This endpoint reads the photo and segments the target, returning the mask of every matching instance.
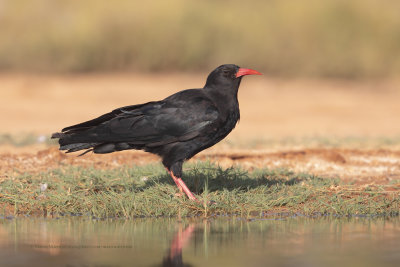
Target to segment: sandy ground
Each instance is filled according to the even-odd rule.
[[[299,172],[306,172],[327,177],[339,177],[343,179],[351,179],[363,184],[391,184],[395,186],[400,183],[400,148],[394,146],[376,147],[350,147],[346,146],[332,147],[302,145],[292,146],[275,146],[271,144],[252,149],[246,147],[246,143],[258,139],[278,139],[289,137],[319,136],[324,137],[343,137],[350,136],[363,138],[378,137],[392,138],[400,135],[400,82],[369,82],[286,80],[272,79],[264,77],[245,77],[240,88],[239,98],[241,110],[241,122],[227,139],[232,143],[241,142],[240,148],[233,148],[225,142],[201,153],[193,159],[208,159],[226,167],[240,165],[247,169],[268,167],[273,168],[283,167]],[[8,74],[1,74],[0,79],[0,117],[2,133],[18,134],[22,132],[48,135],[66,126],[87,120],[121,106],[140,103],[163,98],[181,89],[203,86],[206,75],[182,74],[119,74],[72,76],[43,76]],[[56,148],[37,145],[19,148],[3,145],[0,149],[0,179],[6,179],[16,174],[27,172],[39,172],[67,165],[93,166],[101,168],[114,168],[126,164],[142,164],[159,161],[158,157],[139,151],[132,151],[117,153],[110,155],[88,155],[81,157],[60,153]]]
[[[243,79],[239,93],[239,99],[241,111],[241,121],[229,138],[249,139],[262,137],[266,138],[302,136],[391,136],[400,135],[400,82],[367,82],[284,80],[273,79],[263,76],[250,76]],[[1,127],[0,132],[7,133],[31,132],[48,135],[66,126],[88,120],[119,107],[153,100],[162,99],[175,92],[187,88],[203,87],[207,74],[196,75],[184,74],[148,74],[144,75],[130,74],[71,76],[41,76],[9,74],[0,74],[0,115]]]
[[[249,150],[215,147],[200,153],[190,161],[209,160],[223,167],[238,166],[250,170],[257,168],[287,168],[296,172],[302,172],[309,173],[324,177],[338,178],[348,181],[352,181],[358,184],[389,184],[400,189],[400,151],[387,149],[366,150],[339,148],[321,148],[282,150]],[[104,169],[116,168],[126,165],[140,165],[160,162],[159,158],[151,154],[139,151],[128,151],[105,155],[88,154],[82,157],[61,153],[56,147],[46,148],[37,145],[36,147],[30,147],[30,151],[6,152],[0,153],[0,167],[1,179],[6,179],[15,175],[26,173],[38,173],[61,167],[72,165],[77,166],[87,166]]]

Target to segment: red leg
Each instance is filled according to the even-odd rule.
[[[178,187],[181,192],[183,191],[187,195],[190,200],[195,200],[197,201],[196,197],[193,194],[188,188],[181,178],[176,177],[173,173],[173,172],[167,169],[168,172],[173,179],[175,183],[176,183]]]
[[[183,193],[184,192],[182,187],[178,181],[178,180],[172,173],[172,171],[171,171],[166,168],[167,171],[173,179],[175,183],[180,191],[181,192]]]

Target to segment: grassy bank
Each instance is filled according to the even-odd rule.
[[[198,197],[201,203],[195,203],[184,198],[176,196],[177,188],[160,165],[148,165],[140,167],[128,167],[111,170],[100,170],[93,168],[69,167],[56,169],[34,175],[28,174],[12,176],[0,180],[0,214],[6,215],[31,214],[39,215],[60,214],[89,214],[100,218],[112,216],[131,218],[135,217],[168,216],[189,216],[193,215],[208,216],[219,214],[246,216],[261,216],[278,212],[301,213],[305,215],[326,214],[349,215],[361,214],[366,215],[398,215],[400,207],[400,194],[389,190],[383,186],[366,186],[360,187],[342,182],[337,179],[316,177],[312,175],[296,173],[280,169],[275,170],[259,169],[249,172],[236,168],[224,169],[208,163],[187,164],[184,179]],[[41,191],[41,184],[48,184],[47,189]]]
[[[0,70],[60,72],[110,71],[133,70],[147,71],[196,70],[208,70],[222,63],[234,63],[259,69],[269,75],[334,77],[353,78],[394,76],[400,74],[400,29],[399,2],[387,0],[329,0],[321,1],[315,0],[293,1],[289,0],[255,1],[245,4],[241,1],[193,1],[179,0],[146,2],[118,0],[114,1],[96,0],[78,1],[17,0],[4,2],[0,6],[1,33],[0,38]]]

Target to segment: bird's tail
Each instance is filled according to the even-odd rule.
[[[60,146],[59,150],[66,150],[66,153],[77,152],[75,151],[86,150],[82,154],[78,155],[81,156],[92,151],[99,145],[99,143],[87,142],[83,142],[79,140],[80,139],[76,134],[72,134],[64,133],[56,132],[58,133],[53,133],[51,137],[53,139],[59,139],[58,141]]]
[[[102,154],[125,150],[134,148],[135,149],[142,149],[142,146],[138,145],[133,145],[126,142],[93,142],[93,137],[83,132],[68,133],[70,132],[62,133],[58,132],[52,134],[51,139],[59,139],[58,141],[60,146],[59,150],[66,150],[66,153],[77,152],[75,151],[86,150],[78,156],[81,156],[91,151],[97,154]]]

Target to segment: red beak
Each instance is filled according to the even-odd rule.
[[[236,78],[246,75],[262,75],[261,73],[255,70],[243,68],[239,68],[239,69],[236,74]]]

